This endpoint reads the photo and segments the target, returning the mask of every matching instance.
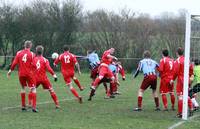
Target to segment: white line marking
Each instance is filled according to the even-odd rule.
[[[167,129],[174,129],[179,126],[185,123],[186,122],[188,121],[181,121],[179,122],[174,124]],[[200,113],[199,115],[195,115],[189,118],[188,120],[190,120],[190,121],[195,118],[198,117],[200,117]]]
[[[11,109],[13,109],[21,107],[21,105],[17,105],[19,106],[7,107],[2,108],[3,111]],[[41,105],[46,104],[55,103],[52,101],[44,101],[46,102],[37,103],[37,105]],[[64,99],[59,101],[59,102],[63,102],[69,100],[74,100],[76,98],[71,98],[67,99]]]

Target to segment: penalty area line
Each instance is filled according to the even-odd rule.
[[[167,129],[174,129],[183,124],[186,122],[188,122],[186,120],[183,120],[179,122],[174,124]],[[188,119],[188,120],[189,121],[193,120],[195,118],[200,117],[200,114],[196,115],[195,115],[189,118]]]
[[[21,106],[22,105],[17,105],[19,106],[7,107],[2,108],[3,111],[11,109],[20,108]],[[55,103],[52,101],[47,101],[43,102],[37,103],[37,105],[41,105],[46,104]],[[59,101],[60,102],[62,102],[70,100],[74,100],[76,98],[72,98],[68,99],[64,99]]]

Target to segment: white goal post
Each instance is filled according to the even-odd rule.
[[[191,39],[191,20],[194,19],[199,20],[200,22],[200,13],[198,14],[193,14],[188,12],[186,15],[186,22],[185,39],[185,52],[184,69],[184,80],[183,97],[183,109],[182,118],[183,120],[187,120],[188,118],[188,93],[189,77],[189,73],[190,57],[190,49],[191,41],[190,43]]]

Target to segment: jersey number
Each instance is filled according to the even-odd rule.
[[[25,64],[27,61],[27,54],[24,54],[23,58],[22,56],[22,60]]]
[[[68,55],[63,57],[65,58],[64,59],[65,63],[70,63],[70,56]]]
[[[36,64],[37,69],[41,68],[40,67],[40,60],[38,60]]]

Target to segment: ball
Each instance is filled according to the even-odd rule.
[[[55,52],[52,54],[52,59],[54,60],[58,58],[59,56],[59,54]]]

